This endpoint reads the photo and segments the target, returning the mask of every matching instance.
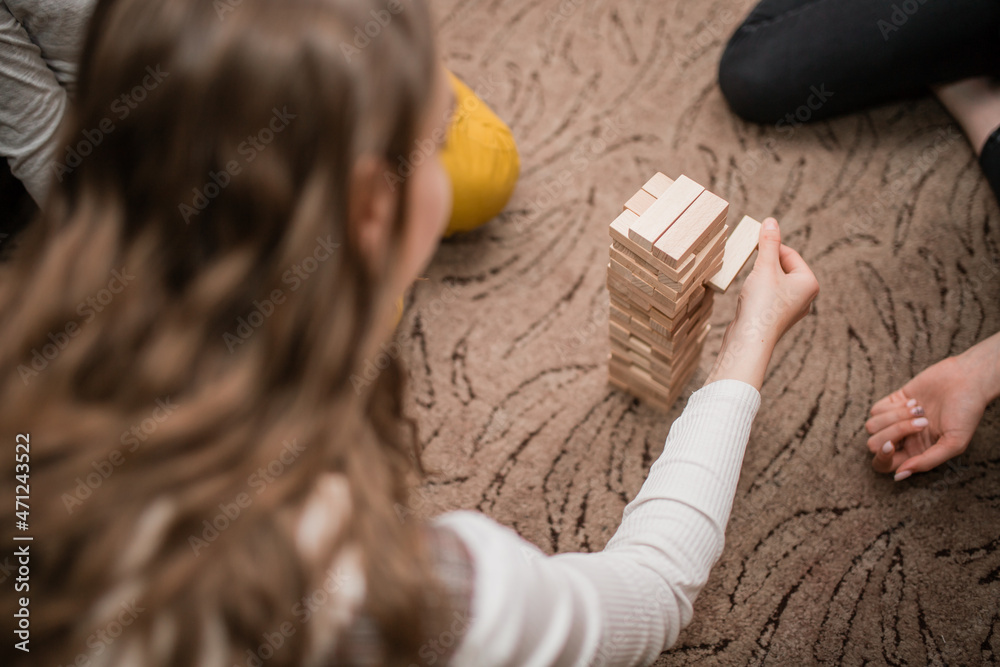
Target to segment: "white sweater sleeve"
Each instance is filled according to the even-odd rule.
[[[602,553],[569,553],[549,557],[510,530],[475,512],[452,512],[435,520],[459,534],[472,556],[475,573],[471,618],[451,664],[484,666],[575,665],[646,665],[676,641],[679,631],[691,621],[693,603],[722,551],[725,531],[752,422],[761,401],[755,388],[734,380],[722,380],[693,393],[681,417],[672,424],[664,449],[635,499],[625,508],[623,522]]]
[[[52,173],[52,162],[56,151],[59,128],[67,107],[67,94],[43,59],[41,50],[7,7],[6,3],[0,2],[0,155],[7,158],[13,175],[20,179],[29,193],[39,204],[44,200]]]

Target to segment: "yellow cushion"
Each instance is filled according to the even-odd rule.
[[[473,229],[492,219],[503,210],[515,188],[520,170],[519,154],[511,131],[473,91],[453,74],[448,72],[456,100],[456,111],[449,128],[446,145],[441,154],[441,159],[451,179],[453,187],[453,211],[445,236]]]

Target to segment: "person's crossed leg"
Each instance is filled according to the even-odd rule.
[[[1000,193],[1000,4],[996,0],[765,0],[757,5],[737,30],[724,50],[719,69],[719,86],[734,112],[748,121],[782,126],[822,120],[877,105],[933,92],[964,130],[998,199]],[[966,450],[987,405],[1000,396],[1000,332],[956,356],[933,365],[873,406],[866,428],[871,437],[867,442],[877,472],[894,472],[897,481],[935,467]]]

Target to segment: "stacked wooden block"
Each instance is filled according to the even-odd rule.
[[[625,205],[623,213],[610,224],[612,240],[607,284],[610,295],[609,331],[610,335],[609,380],[611,384],[667,411],[696,371],[708,332],[715,291],[725,291],[757,246],[760,224],[746,216],[732,232],[727,224],[728,203],[683,175],[675,181],[658,172]]]

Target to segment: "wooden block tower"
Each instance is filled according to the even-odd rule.
[[[624,211],[610,225],[611,244],[607,283],[610,296],[609,331],[610,336],[609,383],[663,410],[669,410],[696,371],[708,332],[715,291],[724,292],[757,247],[760,223],[745,216],[732,232],[727,224],[728,203],[682,174],[675,182],[658,172],[625,204]]]

